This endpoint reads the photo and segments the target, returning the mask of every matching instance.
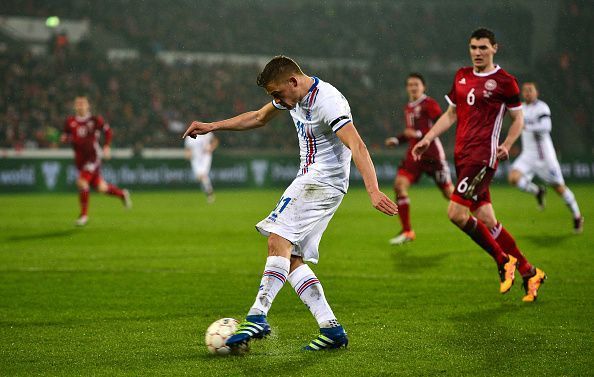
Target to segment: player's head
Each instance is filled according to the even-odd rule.
[[[272,95],[276,103],[280,104],[287,108],[292,109],[301,99],[307,93],[303,93],[302,81],[305,75],[297,63],[291,58],[284,56],[277,56],[268,62],[262,71],[258,76],[257,81],[258,86],[262,87],[266,90],[268,94]]]
[[[83,95],[79,95],[75,97],[74,102],[74,108],[76,115],[81,116],[85,116],[88,114],[90,109],[90,105],[87,96]]]
[[[485,28],[479,28],[472,33],[469,40],[469,49],[470,55],[473,65],[477,70],[481,71],[489,67],[493,64],[493,58],[497,51],[498,47],[494,32]]]
[[[407,76],[406,83],[406,89],[409,99],[413,101],[421,97],[424,93],[426,88],[425,79],[421,74],[416,72],[412,72]]]
[[[522,95],[524,99],[527,103],[531,103],[537,100],[538,98],[538,89],[536,83],[532,82],[525,82],[522,86]]]

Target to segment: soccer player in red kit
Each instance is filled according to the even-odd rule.
[[[500,293],[507,293],[514,283],[516,267],[523,277],[525,294],[522,301],[531,302],[537,299],[538,289],[547,277],[543,271],[531,265],[518,248],[514,239],[496,219],[489,192],[489,186],[498,165],[498,160],[505,160],[509,158],[509,150],[520,135],[523,127],[523,116],[516,78],[492,62],[498,48],[493,31],[482,28],[473,32],[469,41],[469,51],[473,66],[461,68],[456,73],[451,91],[446,96],[449,106],[431,130],[416,145],[413,150],[413,154],[418,160],[428,148],[432,140],[450,128],[453,123],[457,121],[455,148],[455,162],[457,177],[457,182],[449,204],[448,215],[449,219],[492,256],[497,263],[500,277]],[[499,145],[499,136],[505,111],[509,110],[512,121],[506,139]]]
[[[102,117],[91,114],[89,102],[87,96],[77,96],[74,101],[75,115],[67,116],[64,126],[61,142],[71,142],[74,151],[76,168],[80,171],[77,183],[81,212],[76,222],[77,226],[85,226],[88,220],[89,187],[94,187],[100,192],[119,197],[127,208],[131,207],[131,200],[128,190],[123,190],[114,185],[107,183],[100,174],[101,154],[99,143],[100,134],[104,133],[103,157],[109,160],[111,153],[110,145],[112,137],[112,132],[109,126]]]
[[[416,143],[426,134],[442,113],[440,106],[435,100],[425,94],[426,87],[424,77],[418,73],[409,73],[406,82],[406,90],[410,101],[404,106],[404,113],[406,125],[404,132],[395,137],[385,139],[386,146],[395,146],[408,141],[408,147],[405,158],[400,163],[394,185],[402,230],[397,236],[388,241],[393,245],[400,245],[414,240],[416,236],[410,221],[410,200],[408,196],[408,188],[419,180],[423,173],[432,177],[446,199],[449,200],[453,190],[449,168],[442,145],[439,138],[435,138],[422,156],[420,160],[415,160],[411,152]]]

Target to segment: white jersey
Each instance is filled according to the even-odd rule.
[[[536,175],[544,181],[550,184],[564,185],[564,181],[562,173],[550,135],[551,127],[551,113],[547,104],[542,101],[538,100],[530,104],[523,103],[522,107],[524,116],[525,127],[522,133],[522,152],[512,165],[512,169],[519,171],[530,180]]]
[[[205,155],[209,155],[210,153],[209,149],[213,138],[213,133],[209,133],[204,135],[197,135],[195,139],[191,138],[189,136],[185,138],[185,149],[191,149],[192,159],[201,159]]]
[[[314,83],[306,95],[290,112],[296,128],[300,149],[300,169],[297,176],[307,175],[313,180],[322,184],[331,186],[346,194],[348,188],[351,158],[351,152],[342,142],[335,133],[341,128],[352,121],[352,117],[349,104],[345,97],[332,85],[313,76]],[[272,104],[279,109],[286,109],[273,101]]]
[[[524,129],[522,135],[522,153],[525,153],[536,159],[545,159],[554,158],[556,161],[556,155],[550,135],[552,126],[550,109],[546,103],[540,100],[537,100],[530,104],[524,103],[522,105],[524,120]]]

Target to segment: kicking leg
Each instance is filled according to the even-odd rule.
[[[268,237],[268,256],[258,292],[254,303],[249,311],[245,321],[241,324],[233,336],[226,341],[226,345],[233,348],[245,343],[254,338],[260,339],[266,336],[270,333],[270,327],[266,320],[267,314],[275,297],[283,286],[289,273],[290,265],[290,258],[293,245],[287,240],[273,233]]]
[[[320,335],[304,348],[313,351],[346,347],[348,343],[348,338],[346,333],[336,318],[326,299],[321,283],[308,265],[304,263],[302,258],[293,256],[291,259],[291,272],[288,277],[289,281],[302,301],[307,306],[318,323],[320,330]]]

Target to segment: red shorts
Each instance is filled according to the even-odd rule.
[[[432,177],[438,186],[444,188],[451,185],[451,177],[449,167],[447,161],[443,160],[425,160],[415,161],[411,158],[406,158],[400,162],[397,175],[406,177],[411,183],[416,183],[420,178],[423,173],[424,173]]]
[[[85,170],[79,170],[79,179],[82,179],[89,183],[90,187],[96,188],[103,179],[101,175],[99,167],[93,171]]]
[[[495,173],[495,169],[482,165],[456,165],[457,181],[451,200],[467,207],[473,212],[480,207],[491,202],[489,187]]]

